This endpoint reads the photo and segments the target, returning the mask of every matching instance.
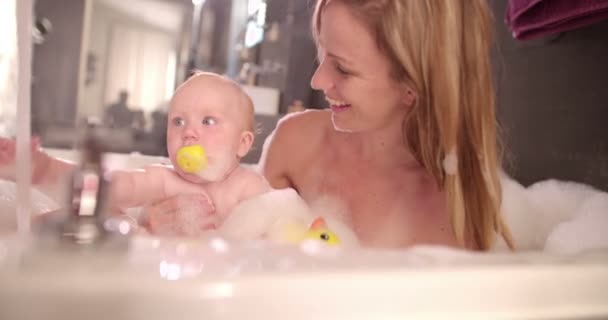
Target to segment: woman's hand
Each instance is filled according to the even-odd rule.
[[[0,137],[0,166],[10,165],[14,165],[16,160],[16,139],[10,138]],[[32,155],[39,151],[40,147],[40,139],[37,137],[32,137],[30,143],[30,151]]]
[[[215,213],[215,208],[210,198],[205,194],[187,194],[183,195],[177,195],[166,199],[144,208],[142,226],[148,230],[151,234],[166,236],[199,236],[204,230],[216,229],[217,217]]]
[[[11,181],[15,181],[16,178],[14,166],[16,165],[16,141],[12,138],[0,137],[0,178]],[[30,150],[31,155],[33,159],[40,153],[40,140],[36,137],[32,137],[31,141]],[[35,167],[36,163],[33,163],[33,167]]]

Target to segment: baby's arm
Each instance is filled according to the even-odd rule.
[[[167,168],[160,166],[149,166],[144,169],[125,171],[112,171],[111,176],[110,201],[112,207],[121,209],[126,208],[143,206],[159,200],[165,198],[165,185],[167,177]]]

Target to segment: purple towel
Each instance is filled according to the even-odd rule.
[[[542,36],[566,31],[586,26],[604,19],[608,18],[608,0],[509,0],[505,19],[506,23],[512,31],[513,37],[519,40],[525,40],[535,38]]]

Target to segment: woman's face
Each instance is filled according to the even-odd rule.
[[[330,105],[334,126],[337,130],[355,132],[375,130],[394,125],[401,125],[408,108],[405,102],[407,87],[403,84],[395,81],[390,72],[391,65],[389,60],[377,47],[375,38],[365,25],[356,18],[342,2],[333,0],[329,2],[325,7],[321,17],[321,27],[319,35],[319,65],[311,81],[311,86],[315,89],[323,91]]]

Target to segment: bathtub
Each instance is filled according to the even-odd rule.
[[[136,237],[131,240],[129,252],[110,252],[66,253],[58,250],[19,249],[8,240],[0,243],[0,319],[7,319],[270,319],[405,319],[409,318],[516,319],[606,319],[608,313],[608,251],[593,251],[571,256],[560,256],[538,253],[498,254],[477,254],[440,247],[417,247],[401,251],[350,250],[346,251],[299,247],[280,247],[265,243],[254,243],[247,246],[231,246],[218,238],[194,243],[163,239]]]
[[[166,157],[144,155],[140,153],[135,152],[131,153],[104,153],[104,164],[109,170],[124,169],[129,169],[140,168],[147,165],[154,164],[171,164],[169,159]],[[74,162],[79,162],[79,154],[75,150],[69,149],[45,148],[46,152],[53,156]]]
[[[26,240],[5,233],[0,239],[0,319],[250,319],[404,319],[408,318],[519,319],[608,319],[608,249],[583,250],[575,254],[561,254],[530,250],[513,253],[504,252],[476,253],[436,246],[419,246],[404,250],[382,250],[329,248],[313,243],[285,246],[259,241],[243,244],[231,243],[212,234],[202,239],[170,239],[139,235],[129,238],[127,249],[71,251],[37,238]],[[167,162],[166,158],[112,154],[106,157],[110,168],[138,167],[150,163]],[[73,152],[62,150],[50,150],[51,154],[75,160]],[[38,194],[32,198],[42,203],[49,200]]]

